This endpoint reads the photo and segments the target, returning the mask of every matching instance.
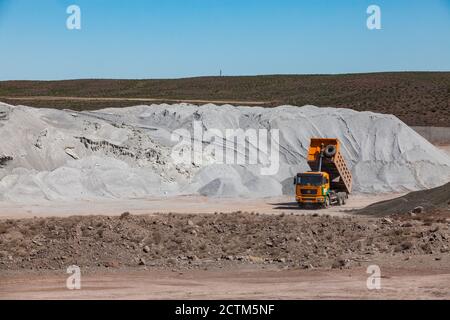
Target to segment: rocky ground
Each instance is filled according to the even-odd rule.
[[[219,268],[239,264],[267,266],[276,266],[281,268],[310,269],[350,268],[360,266],[362,262],[370,260],[388,261],[393,260],[407,261],[414,257],[424,257],[431,263],[438,262],[450,253],[450,210],[378,218],[354,216],[340,217],[314,214],[304,215],[266,215],[250,212],[238,212],[230,214],[171,214],[137,215],[125,213],[120,216],[76,216],[65,218],[55,217],[0,221],[0,270],[30,271],[47,270],[60,270],[74,264],[86,269],[131,269],[144,266],[149,268],[190,269]]]

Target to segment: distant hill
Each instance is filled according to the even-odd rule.
[[[324,107],[328,106],[349,108],[360,111],[371,111],[383,113],[392,113],[410,125],[441,126],[450,127],[450,72],[399,72],[395,73],[381,73],[334,75],[281,75],[185,78],[181,79],[120,80],[94,79],[55,81],[0,81],[0,101],[12,104],[23,104],[38,107],[67,108],[78,110],[97,109],[107,107],[115,107],[164,102],[172,103],[180,100],[189,101],[200,104],[212,101],[220,103],[229,102],[237,102],[242,105],[261,105],[270,107],[282,104],[302,105],[309,104]],[[154,101],[122,100],[108,100],[103,98],[150,98]],[[97,100],[75,99],[69,97],[102,98]],[[11,97],[30,97],[27,99],[11,99]],[[61,97],[57,101],[50,97]]]

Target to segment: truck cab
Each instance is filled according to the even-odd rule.
[[[329,175],[325,172],[307,172],[303,173],[299,173],[295,178],[294,184],[296,185],[296,198],[297,202],[307,204],[325,204],[328,194],[329,196],[330,186]]]

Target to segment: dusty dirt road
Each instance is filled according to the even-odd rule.
[[[0,299],[450,299],[450,270],[420,270],[381,268],[380,290],[368,290],[367,285],[368,276],[366,267],[349,270],[258,270],[246,269],[238,270],[190,271],[181,273],[168,271],[150,271],[116,272],[82,275],[80,290],[70,290],[65,286],[68,275],[62,272],[45,275],[28,274],[0,275]]]
[[[254,199],[230,198],[211,198],[200,196],[181,196],[161,198],[141,198],[125,200],[115,200],[79,201],[61,202],[55,201],[19,203],[3,202],[0,211],[0,219],[17,219],[37,217],[48,217],[52,216],[65,217],[73,215],[119,215],[127,211],[134,214],[171,213],[213,213],[217,212],[229,213],[238,211],[247,212],[258,212],[264,214],[279,214],[283,212],[287,214],[311,214],[316,213],[334,215],[346,215],[345,210],[359,209],[373,203],[398,197],[404,194],[381,194],[375,195],[353,194],[345,206],[334,206],[327,209],[316,210],[304,209],[299,209],[297,203],[293,201],[294,196],[286,196],[271,198]]]

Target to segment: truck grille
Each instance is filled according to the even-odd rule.
[[[317,190],[315,189],[301,189],[301,194],[306,195],[315,195],[317,194]]]

